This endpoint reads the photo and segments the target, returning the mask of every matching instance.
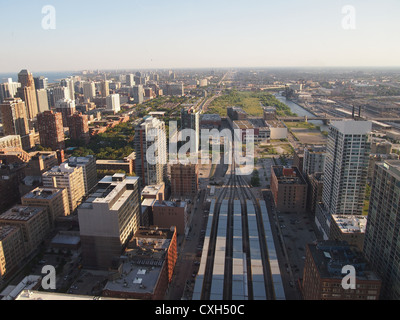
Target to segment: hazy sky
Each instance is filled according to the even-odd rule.
[[[25,68],[31,71],[75,70],[88,69],[192,68],[294,66],[400,66],[400,0],[394,0],[280,0],[154,0],[150,1],[136,0],[67,0],[0,0],[0,27],[1,33],[0,72],[16,72]],[[46,30],[42,28],[42,20],[47,16],[41,12],[44,5],[53,5],[56,15],[56,30]],[[341,12],[346,4],[355,8],[355,29],[346,30],[341,26],[346,15]]]

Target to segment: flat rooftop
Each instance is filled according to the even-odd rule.
[[[163,184],[158,184],[160,185],[149,185],[145,187],[142,191],[142,196],[145,195],[147,195],[156,196],[159,192],[164,186]]]
[[[250,129],[254,129],[254,127],[252,123],[250,121],[246,120],[236,120],[232,122],[234,123],[234,125],[238,128],[243,130]]]
[[[143,207],[147,207],[151,206],[151,208],[156,201],[157,203],[157,200],[152,198],[147,198],[143,199],[143,200],[141,204],[143,210]]]
[[[342,233],[365,233],[367,221],[367,217],[358,215],[332,215],[332,219],[335,221]]]
[[[106,291],[107,290],[117,292],[135,293],[148,294],[153,294],[157,283],[161,273],[162,267],[165,261],[163,259],[161,265],[151,265],[153,266],[142,264],[142,260],[134,260],[127,258],[122,265],[122,271],[120,277],[116,279],[108,281],[102,290]]]
[[[382,167],[384,168],[395,176],[397,180],[400,180],[400,160],[385,160],[380,163],[377,163],[377,165]]]
[[[312,146],[307,146],[303,149],[306,150],[310,153],[326,153],[326,146],[324,145],[310,145]]]
[[[29,199],[37,199],[50,200],[54,198],[61,193],[63,189],[55,188],[43,187],[39,187],[24,195],[22,198]]]
[[[187,206],[187,203],[184,201],[155,201],[153,205],[155,206],[153,207],[178,207],[183,208]]]
[[[93,204],[112,204],[109,210],[118,210],[126,200],[134,191],[134,187],[127,187],[127,185],[138,185],[139,177],[128,177],[124,174],[116,174],[112,176],[106,176],[98,182],[97,188],[94,192],[90,194],[86,201],[79,206],[80,209],[93,209]]]
[[[0,215],[0,220],[21,221],[28,221],[38,214],[42,213],[42,212],[47,209],[43,207],[32,207],[17,205]]]
[[[95,160],[95,157],[91,155],[84,157],[70,157],[67,161],[70,166],[79,165],[79,164],[83,165]]]
[[[116,279],[108,281],[104,289],[105,290],[120,292],[148,294],[153,294],[165,262],[166,254],[171,242],[174,232],[168,229],[148,228],[140,228],[135,234],[132,240],[129,244],[125,255],[122,260],[123,262],[121,275]]]
[[[282,121],[276,120],[268,120],[267,122],[266,120],[266,125],[271,128],[286,128],[286,127]]]
[[[277,179],[279,184],[301,184],[303,185],[307,183],[299,171],[297,167],[272,166],[272,169]]]
[[[202,114],[201,117],[201,121],[221,121],[221,116],[218,114]]]
[[[308,244],[307,246],[319,271],[321,278],[343,279],[342,268],[347,265],[355,266],[356,272],[356,276],[357,280],[381,280],[372,270],[369,266],[362,253],[354,246],[349,246],[346,242],[334,241],[322,241],[315,244]]]

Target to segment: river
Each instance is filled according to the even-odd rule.
[[[314,115],[297,104],[287,99],[279,93],[273,95],[281,102],[287,105],[291,110],[293,112],[300,116],[314,117]],[[322,132],[323,131],[328,131],[328,126],[323,124],[323,122],[319,120],[317,121],[309,121],[315,125],[320,127]]]

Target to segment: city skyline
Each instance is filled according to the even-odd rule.
[[[49,71],[59,71],[61,65],[70,70],[103,69],[118,70],[122,69],[197,68],[266,67],[324,67],[399,66],[397,57],[400,52],[400,45],[393,40],[393,36],[400,27],[400,23],[395,14],[400,8],[400,4],[392,0],[387,0],[378,4],[371,1],[338,1],[322,4],[314,0],[290,1],[283,3],[273,3],[269,1],[224,1],[212,2],[208,1],[186,1],[154,1],[150,4],[143,1],[121,1],[110,4],[103,1],[79,3],[75,1],[64,3],[60,1],[49,3],[43,1],[16,3],[3,1],[0,21],[7,49],[2,52],[3,57],[0,67],[1,74],[21,69],[21,60],[30,72]],[[41,24],[47,15],[41,11],[47,5],[52,5],[55,11],[55,29],[45,30]],[[349,13],[344,8],[350,4],[354,9],[354,29],[347,29],[343,27]],[[14,16],[6,13],[18,11],[19,23],[15,23]],[[31,50],[18,50],[22,44]]]

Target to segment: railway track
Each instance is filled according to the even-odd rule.
[[[269,258],[268,246],[271,250],[274,267],[276,262],[273,240],[267,235],[269,228],[269,220],[263,217],[264,203],[262,209],[255,196],[251,191],[251,187],[242,176],[236,174],[234,162],[228,170],[229,178],[227,183],[222,189],[216,199],[212,201],[212,206],[207,227],[205,244],[208,246],[203,248],[202,261],[203,265],[196,291],[196,298],[202,300],[252,300],[256,299],[265,300],[277,300],[274,287],[277,278],[276,271],[272,274]],[[278,298],[283,297],[282,290],[279,290]],[[267,225],[263,226],[265,220]]]

